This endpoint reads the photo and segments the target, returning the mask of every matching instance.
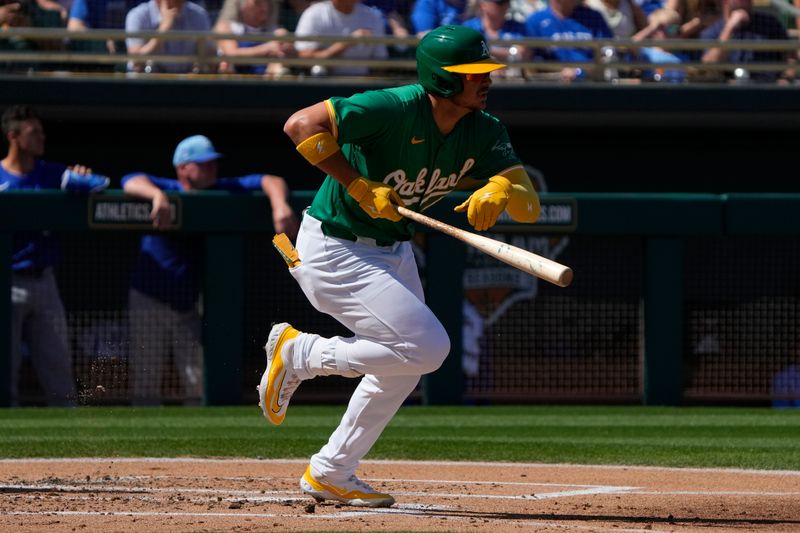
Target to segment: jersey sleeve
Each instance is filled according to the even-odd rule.
[[[88,19],[88,8],[86,0],[76,0],[72,3],[69,14],[69,18],[73,18],[81,21],[86,23]]]
[[[223,190],[233,192],[249,192],[262,190],[261,183],[263,174],[252,174],[246,176],[231,178],[222,178],[217,181],[214,189],[219,190]]]
[[[152,184],[165,191],[181,191],[182,188],[177,180],[167,178],[163,178],[151,175],[141,172],[136,172],[125,175],[121,179],[121,186],[124,187],[126,183],[136,176],[145,176]]]
[[[334,97],[328,100],[329,104],[328,108],[332,113],[337,140],[340,145],[350,143],[367,146],[400,121],[403,115],[403,109],[401,102],[385,91],[369,91],[363,93],[359,93],[347,98]]]

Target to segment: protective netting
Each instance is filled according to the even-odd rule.
[[[475,400],[527,402],[558,401],[600,401],[609,402],[634,400],[642,393],[640,384],[642,264],[642,245],[638,239],[604,239],[570,236],[529,236],[525,239],[517,238],[516,244],[570,266],[576,274],[575,280],[569,289],[560,288],[522,273],[474,250],[468,250],[465,283],[464,369],[467,376],[467,397]],[[505,237],[513,243],[514,237]]]
[[[798,347],[798,291],[800,284],[797,274],[800,266],[800,245],[796,239],[759,236],[687,240],[686,267],[687,303],[686,398],[715,401],[745,400],[754,401],[770,400],[774,395],[777,401],[800,400],[800,382],[792,377],[800,366]]]
[[[571,266],[577,276],[568,290],[522,274],[473,250],[468,250],[463,297],[465,400],[471,402],[637,402],[642,398],[644,239],[636,237],[498,234],[502,238]],[[754,237],[694,238],[686,240],[684,351],[683,355],[685,402],[737,402],[789,404],[800,402],[800,356],[798,350],[800,243],[791,237]],[[187,330],[190,316],[202,317],[203,298],[182,313],[134,310],[130,281],[137,262],[140,233],[104,231],[61,235],[62,247],[56,278],[66,314],[66,336],[79,404],[193,404],[201,400],[202,375],[192,382],[192,368],[202,373],[202,328],[195,340],[162,332]],[[303,330],[327,336],[349,334],[344,326],[312,308],[272,247],[270,234],[246,235],[242,278],[222,281],[245,286],[241,396],[244,403],[256,402],[255,388],[265,367],[264,345],[272,323],[286,321]],[[346,401],[358,380],[330,377],[304,382],[293,401],[301,403]],[[41,405],[46,400],[28,349],[24,347],[20,381],[20,404]],[[202,236],[176,235],[188,245],[202,248]],[[134,380],[137,352],[144,362],[139,388]],[[423,393],[418,388],[409,401],[418,401]],[[427,264],[425,269],[448,267]]]

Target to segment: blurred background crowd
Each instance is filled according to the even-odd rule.
[[[530,79],[617,81],[623,80],[684,82],[688,79],[745,82],[793,83],[798,50],[793,44],[797,34],[797,7],[785,0],[146,0],[0,0],[0,25],[7,31],[0,35],[0,71],[61,70],[158,73],[236,74],[275,77],[290,75],[392,75],[392,60],[413,59],[415,39],[442,24],[463,24],[482,31],[492,45],[492,54],[518,67],[496,72],[495,77]],[[15,61],[10,51],[69,52],[122,55],[123,61],[98,60],[59,66],[56,55],[52,63]],[[8,32],[13,27],[62,28],[75,37],[37,35]],[[89,29],[117,30],[117,38],[89,39],[76,35]],[[546,41],[560,42],[560,46],[547,46]],[[698,68],[716,64],[719,68]]]

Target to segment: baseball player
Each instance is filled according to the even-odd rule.
[[[76,394],[71,357],[68,343],[66,314],[56,280],[55,270],[60,258],[60,239],[49,232],[14,232],[11,261],[11,380],[10,398],[12,407],[19,404],[19,374],[23,359],[23,344],[27,347],[29,356],[45,395],[49,406],[74,406]],[[0,162],[0,192],[16,190],[62,190],[70,192],[89,193],[104,190],[109,185],[109,178],[91,173],[91,169],[82,165],[68,166],[41,159],[45,151],[46,137],[42,122],[36,110],[28,105],[12,105],[4,111],[0,120],[3,136],[8,145],[8,152]]]
[[[129,294],[129,315],[132,343],[129,359],[129,372],[133,405],[145,406],[162,404],[162,377],[171,352],[174,358],[185,404],[196,404],[201,400],[203,383],[202,366],[202,317],[201,291],[202,281],[198,266],[201,262],[202,244],[194,239],[167,234],[148,234],[141,237],[139,255],[132,273]],[[123,190],[128,194],[150,200],[152,204],[151,216],[154,229],[168,229],[171,223],[171,208],[166,192],[189,192],[201,190],[217,190],[241,193],[262,190],[271,204],[273,224],[276,230],[295,235],[299,222],[288,201],[289,190],[283,177],[259,173],[238,177],[219,177],[219,160],[222,156],[206,136],[194,135],[184,139],[176,146],[173,157],[176,178],[164,178],[141,172],[128,174],[121,179]]]
[[[329,499],[356,506],[385,507],[394,504],[394,497],[374,489],[354,475],[359,464],[423,374],[437,370],[451,349],[447,332],[426,304],[410,242],[414,225],[397,213],[396,204],[421,212],[443,198],[467,175],[481,186],[455,210],[466,213],[469,222],[478,230],[490,229],[504,209],[517,221],[534,223],[540,210],[537,193],[512,147],[503,124],[483,111],[491,83],[490,72],[505,67],[491,58],[482,34],[462,26],[442,26],[428,33],[419,43],[416,54],[419,83],[357,94],[347,98],[334,97],[294,113],[283,127],[303,157],[328,175],[303,218],[295,250],[282,250],[296,256],[289,270],[315,308],[336,318],[354,334],[349,337],[328,337],[302,332],[285,323],[274,325],[266,342],[267,366],[259,386],[260,405],[266,418],[276,426],[283,422],[291,396],[303,380],[326,375],[363,376],[336,431],[311,461],[300,481],[301,490],[319,501]]]

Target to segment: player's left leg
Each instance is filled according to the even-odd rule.
[[[301,489],[317,499],[331,499],[358,506],[378,507],[391,506],[394,502],[394,497],[378,491],[356,478],[355,473],[361,459],[367,454],[404,401],[417,385],[420,376],[383,376],[365,375],[351,397],[348,407],[339,425],[330,437],[328,443],[312,457],[307,471],[301,480]]]
[[[412,250],[408,243],[398,243],[390,248],[328,237],[321,231],[319,222],[308,216],[304,219],[297,247],[303,264],[290,270],[315,308],[334,317],[354,333],[352,337],[326,337],[298,331],[287,324],[279,324],[272,329],[266,346],[268,363],[259,388],[260,404],[265,415],[273,424],[282,424],[289,400],[301,381],[320,375],[339,375],[351,377],[367,374],[386,376],[412,376],[416,378],[439,367],[449,351],[449,339],[443,326],[423,301],[423,292]]]

